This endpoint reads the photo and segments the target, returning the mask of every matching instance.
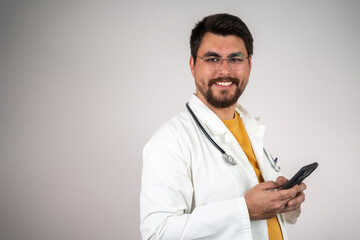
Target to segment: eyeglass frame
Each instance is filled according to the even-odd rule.
[[[210,67],[212,62],[207,61],[206,59],[211,59],[209,58],[217,59],[220,63],[219,67],[215,70],[219,70],[222,66],[224,61],[227,60],[228,64],[230,69],[233,69],[232,65],[233,66],[234,66],[230,60],[236,58],[236,56],[230,56],[226,58],[222,58],[215,56],[203,56],[205,57],[196,56],[196,58],[200,58],[201,59],[206,63],[210,63]],[[246,61],[244,60],[249,59],[249,56],[242,59],[241,58],[241,62]],[[244,54],[240,53],[242,56],[246,56]]]

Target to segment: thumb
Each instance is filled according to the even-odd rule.
[[[265,182],[258,184],[259,189],[265,190],[274,189],[278,188],[280,186],[279,183],[272,181],[269,181]]]
[[[276,180],[277,183],[282,186],[283,185],[285,185],[288,181],[288,179],[282,176],[279,176]]]

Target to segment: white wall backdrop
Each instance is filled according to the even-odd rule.
[[[206,15],[222,12],[238,15],[247,23],[255,39],[253,66],[250,82],[240,102],[255,115],[261,116],[262,121],[267,127],[266,144],[271,152],[278,157],[285,175],[290,176],[302,165],[316,161],[320,164],[318,170],[306,181],[308,188],[302,215],[297,224],[287,228],[291,240],[314,239],[356,239],[358,235],[358,222],[360,195],[359,178],[360,80],[360,5],[358,1],[205,1],[26,1],[0,1],[0,240],[93,240],[140,239],[139,226],[139,199],[143,146],[159,126],[182,109],[195,89],[188,65],[190,53],[188,41],[190,32],[195,23]]]

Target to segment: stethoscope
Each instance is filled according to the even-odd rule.
[[[229,155],[213,140],[203,127],[196,116],[192,110],[189,105],[189,103],[186,103],[186,106],[191,115],[199,128],[211,143],[221,152],[222,156],[225,161],[226,162],[231,165],[237,165],[237,161],[230,155]],[[267,152],[264,147],[263,150],[273,168],[278,172],[280,171],[280,166],[277,165],[277,158],[274,159],[271,155],[267,153]]]

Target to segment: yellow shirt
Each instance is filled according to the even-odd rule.
[[[235,118],[230,120],[222,120],[226,126],[234,136],[238,142],[245,153],[257,176],[259,183],[264,182],[264,180],[261,174],[260,169],[253,151],[250,140],[248,136],[245,128],[241,119],[237,113],[235,113]],[[267,220],[267,223],[269,235],[269,240],[282,240],[283,238],[280,226],[277,217],[272,218]]]

